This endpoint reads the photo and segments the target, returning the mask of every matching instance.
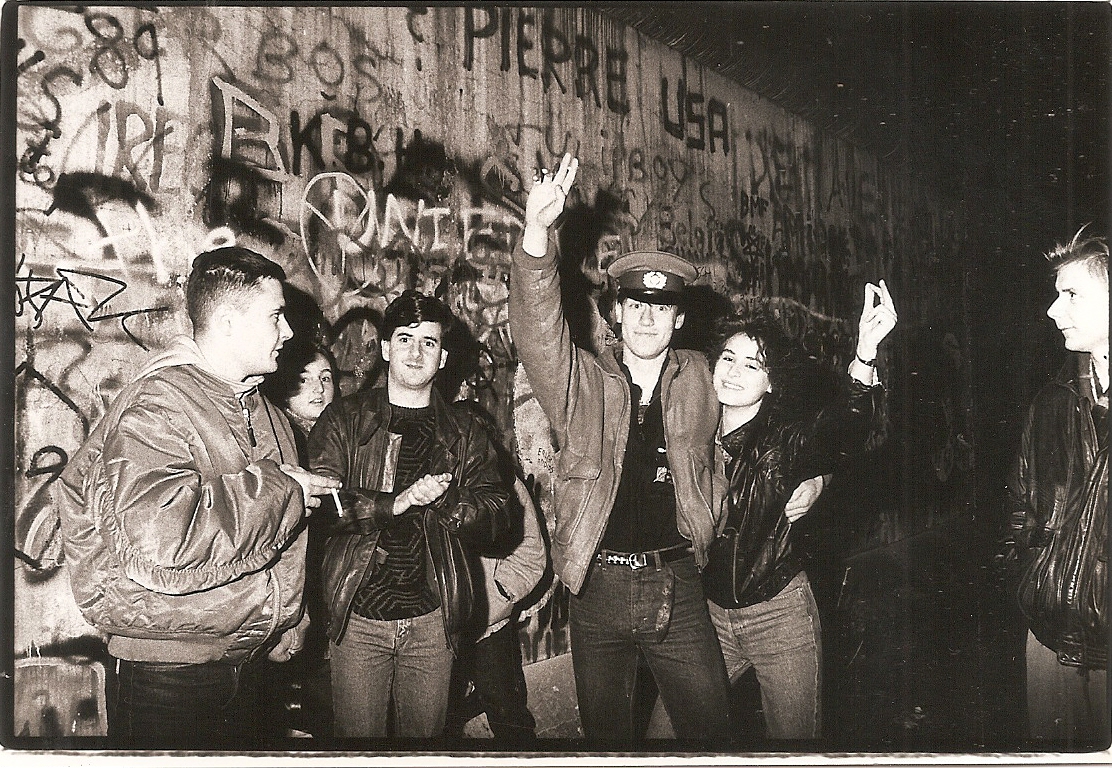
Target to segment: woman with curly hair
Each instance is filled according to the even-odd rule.
[[[805,479],[832,472],[851,454],[862,451],[873,427],[873,416],[884,390],[876,383],[875,359],[879,345],[896,324],[896,311],[883,279],[878,286],[867,283],[855,354],[842,395],[815,416],[805,416],[788,406],[795,378],[805,357],[802,349],[771,315],[727,318],[718,325],[718,342],[712,357],[714,386],[722,409],[719,434],[727,481],[723,519],[703,573],[704,589],[732,682],[753,666],[759,683],[768,736],[774,739],[814,739],[820,736],[821,645],[819,615],[808,579],[792,547],[790,531],[794,516],[784,509],[794,489]]]

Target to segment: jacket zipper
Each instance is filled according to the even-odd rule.
[[[730,569],[731,575],[731,591],[733,598],[733,602],[735,606],[739,604],[739,600],[737,588],[738,552],[740,537],[740,529],[734,536],[731,567]]]
[[[628,384],[624,377],[609,373],[604,371],[604,375],[620,378],[625,391],[623,398],[623,408],[621,414],[622,419],[621,423],[628,424],[632,406]],[[615,500],[620,479],[625,451],[625,445],[620,452],[614,452],[619,456],[616,468],[616,480],[614,484],[613,491],[607,502],[606,509],[612,509]],[[587,559],[588,568],[604,536],[606,526],[603,525],[592,543],[591,551]],[[578,519],[582,521],[585,515],[585,511],[598,484],[598,480],[594,480],[590,491],[578,510]]]
[[[252,423],[250,411],[247,405],[246,400],[247,395],[245,394],[238,397],[241,408],[241,412],[245,421],[248,439],[251,447],[256,449],[257,443]]]

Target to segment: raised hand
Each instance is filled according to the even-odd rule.
[[[898,318],[891,295],[883,278],[878,285],[866,283],[864,287],[864,304],[859,323],[857,350],[857,355],[861,360],[868,361],[875,359],[879,345],[895,326]]]
[[[578,159],[569,154],[564,155],[558,169],[554,172],[542,168],[533,178],[533,183],[527,198],[525,214],[525,227],[539,227],[547,230],[553,224],[563,211],[567,196],[575,179],[578,167]]]

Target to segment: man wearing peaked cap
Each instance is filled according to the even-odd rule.
[[[573,594],[570,611],[571,650],[581,724],[587,740],[610,749],[630,749],[636,742],[637,703],[634,699],[639,652],[646,659],[678,738],[717,740],[728,736],[728,685],[721,652],[702,591],[699,572],[714,534],[718,505],[713,503],[713,440],[717,422],[716,400],[706,359],[694,351],[669,349],[674,332],[683,325],[682,295],[698,274],[693,266],[675,255],[655,251],[629,253],[615,260],[607,271],[619,286],[614,315],[621,328],[622,345],[594,354],[570,342],[555,257],[548,247],[549,230],[561,213],[579,163],[565,155],[558,171],[537,176],[527,199],[524,234],[512,264],[509,301],[510,331],[533,391],[556,434],[559,451],[554,490],[556,526],[551,551],[554,570]]]
[[[684,289],[694,282],[698,273],[695,267],[685,260],[670,253],[658,251],[638,251],[622,255],[610,264],[607,270],[608,275],[617,281],[620,301],[627,297],[634,298],[648,303],[681,305]]]

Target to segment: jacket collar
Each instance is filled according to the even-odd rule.
[[[611,374],[625,379],[626,375],[621,362],[624,348],[624,344],[618,343],[605,349],[597,356],[603,370]],[[667,348],[665,363],[661,370],[661,379],[664,380],[666,376],[675,376],[685,367],[686,363],[673,348]]]
[[[174,336],[164,350],[155,354],[150,358],[142,371],[136,376],[136,380],[145,378],[160,370],[181,366],[193,366],[227,387],[238,397],[252,393],[263,380],[263,376],[253,376],[243,381],[238,381],[227,379],[214,370],[192,337],[185,335]]]
[[[368,391],[364,395],[359,407],[364,411],[358,438],[361,443],[369,441],[372,435],[381,428],[389,425],[393,409],[389,401],[387,388],[383,386]],[[436,426],[437,436],[442,443],[438,443],[452,456],[457,455],[456,447],[460,439],[461,429],[456,417],[435,387],[431,394],[430,402]]]
[[[774,406],[771,398],[766,397],[762,402],[757,414],[751,419],[720,438],[719,442],[725,451],[732,457],[739,455],[744,449],[748,437],[767,423]]]
[[[1060,370],[1056,378],[1057,382],[1073,391],[1076,395],[1091,405],[1097,392],[1096,383],[1093,379],[1092,361],[1091,354],[1072,352]]]

